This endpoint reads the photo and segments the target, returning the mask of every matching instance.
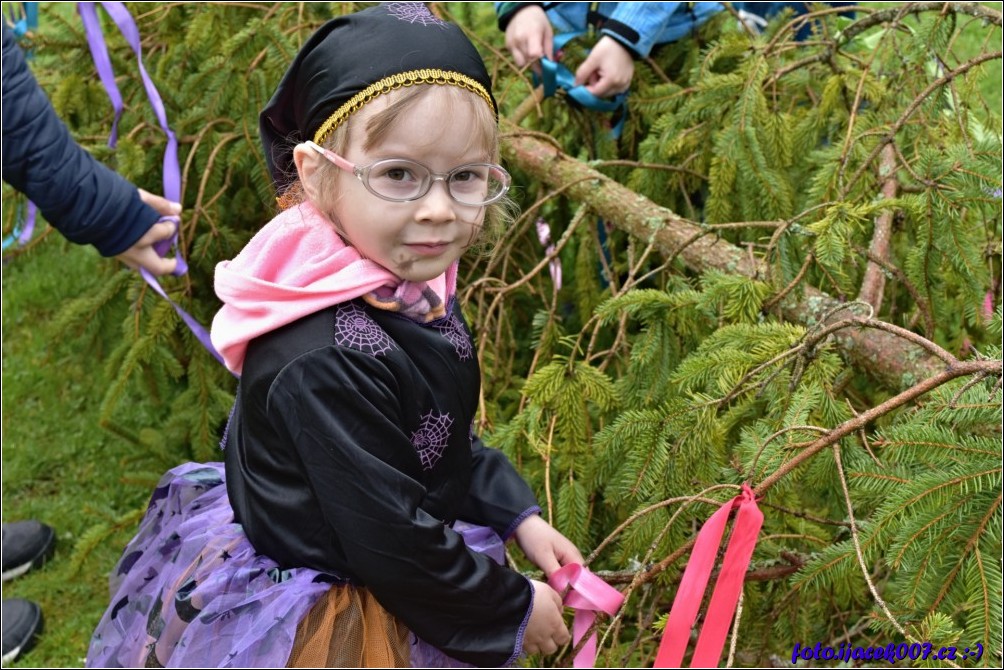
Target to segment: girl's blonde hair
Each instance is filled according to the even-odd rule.
[[[500,158],[498,125],[493,111],[479,96],[462,88],[451,86],[439,86],[449,92],[447,120],[457,114],[473,114],[476,130],[469,139],[466,149],[475,148],[484,151],[487,161],[497,163]],[[384,94],[390,101],[386,107],[369,118],[365,126],[364,150],[369,150],[383,141],[400,118],[411,110],[436,85],[428,84],[417,84]],[[490,252],[494,244],[508,227],[512,225],[517,213],[517,207],[508,194],[501,199],[487,206],[481,229],[472,241],[471,249],[478,253]],[[359,115],[353,115],[332,131],[324,142],[325,147],[341,155],[348,147],[350,135],[359,131]],[[335,194],[335,185],[340,169],[323,160],[314,177],[321,192]],[[297,181],[278,199],[283,209],[306,200],[302,185]],[[326,210],[322,203],[318,203],[322,211]]]

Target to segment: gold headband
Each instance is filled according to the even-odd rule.
[[[450,85],[467,89],[477,94],[488,103],[494,113],[495,107],[491,97],[482,85],[471,77],[455,72],[433,69],[421,69],[396,74],[382,79],[362,90],[333,112],[318,129],[312,141],[322,146],[327,137],[352,114],[378,96],[399,88],[420,84]]]

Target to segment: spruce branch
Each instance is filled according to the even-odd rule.
[[[589,162],[589,166],[595,169],[610,167],[629,167],[637,169],[645,169],[665,171],[682,173],[703,181],[707,181],[708,177],[700,173],[679,166],[659,163],[651,163],[619,159],[617,160],[595,160]],[[773,227],[780,224],[774,222],[758,222]],[[757,225],[754,223],[740,225]]]
[[[503,296],[514,291],[525,284],[547,267],[553,260],[559,256],[561,251],[570,240],[577,227],[585,218],[587,211],[586,207],[581,207],[554,246],[553,250],[546,254],[534,267],[513,283],[498,287],[487,287],[486,292],[497,294],[497,300]],[[494,310],[490,308],[489,314]]]
[[[515,125],[519,125],[526,116],[532,111],[536,111],[539,117],[543,115],[541,103],[544,99],[544,92],[543,85],[538,85],[532,89],[531,94],[524,99],[508,117]]]
[[[815,441],[755,487],[754,491],[759,497],[800,465],[820,451],[887,413],[910,402],[944,384],[957,378],[982,373],[1001,375],[1002,361],[983,360],[981,361],[957,361],[938,374],[926,379],[903,392],[843,423],[833,429],[826,435]]]
[[[762,310],[765,314],[771,312],[794,288],[800,284],[809,268],[815,259],[814,254],[810,251],[806,256],[805,260],[794,278],[779,292],[768,300],[764,302]]]
[[[503,235],[498,244],[498,248],[506,248],[511,239],[520,239],[527,228],[536,220],[539,210],[547,203],[559,197],[566,191],[574,187],[581,182],[592,180],[592,176],[585,176],[578,180],[564,184],[545,194],[528,207],[523,210],[519,218]],[[502,283],[498,276],[506,274],[496,272],[499,263],[503,263],[509,259],[509,254],[493,254],[483,270],[484,276],[478,279],[467,283],[464,301],[468,302],[473,291],[485,284]]]
[[[868,155],[842,189],[842,193],[845,197],[876,158],[883,150],[886,145],[893,142],[897,133],[902,129],[921,105],[931,94],[974,67],[990,60],[1001,59],[1004,52],[997,51],[979,55],[950,71],[930,84],[908,105],[906,109]]]
[[[193,230],[195,230],[201,214],[206,211],[211,206],[206,203],[205,194],[208,182],[213,175],[213,167],[220,153],[228,143],[238,140],[243,139],[242,133],[231,132],[221,137],[211,151],[200,180],[195,201],[192,220],[187,227]]]
[[[948,2],[930,1],[907,3],[901,6],[876,11],[848,26],[839,36],[839,43],[846,43],[862,32],[872,27],[898,18],[910,14],[916,14],[928,12],[936,12],[943,15],[951,13],[968,15],[999,27],[1002,27],[1002,13],[981,3],[973,2]]]
[[[721,501],[704,497],[705,494],[721,489],[737,490],[736,485],[722,484],[707,488],[696,496],[686,496],[670,498],[648,506],[632,514],[623,522],[616,527],[585,559],[585,566],[590,565],[601,552],[621,533],[642,517],[657,510],[676,504],[691,504],[699,502],[714,506],[720,505]]]
[[[988,400],[992,400],[993,397],[1001,390],[1002,386],[1002,381],[1004,381],[1004,378],[998,376],[998,378],[994,385],[990,390]]]
[[[840,168],[837,179],[838,183],[843,180],[844,172],[847,166],[848,157],[853,141],[858,117],[861,107],[865,84],[871,72],[874,63],[882,49],[877,46],[870,51],[866,62],[861,65],[861,71],[853,100],[847,104],[849,116],[846,129],[843,146],[839,161]],[[903,15],[900,11],[892,22],[889,28],[880,36],[880,42],[884,42],[892,33],[892,28],[898,28]],[[844,96],[846,103],[846,92]]]
[[[977,373],[976,375],[959,389],[948,403],[948,407],[956,410],[958,402],[965,393],[967,391],[983,381],[990,373]]]
[[[935,325],[930,306],[904,272],[887,260],[876,255],[870,250],[865,249],[857,245],[852,245],[853,249],[867,258],[870,265],[874,265],[894,275],[907,291],[913,299],[924,325],[924,332],[926,337],[931,338],[935,331]]]
[[[750,480],[755,472],[758,461],[763,452],[772,441],[789,432],[796,431],[814,431],[823,433],[827,433],[829,429],[811,425],[798,425],[794,426],[788,426],[776,432],[770,436],[764,442],[757,451],[747,473],[746,480]]]
[[[766,501],[761,501],[760,505],[775,509],[789,515],[808,520],[819,524],[849,527],[847,522],[823,518],[798,510],[794,510]]]
[[[959,361],[954,356],[935,343],[909,330],[883,321],[878,319],[861,317],[851,317],[841,321],[833,323],[823,328],[817,329],[806,337],[805,347],[813,347],[828,336],[846,328],[855,327],[872,328],[888,332],[913,343],[927,350],[933,355],[939,358],[945,363],[950,365]]]
[[[184,2],[171,2],[167,3],[157,4],[150,10],[143,13],[137,14],[136,19],[137,23],[141,23],[158,14],[162,14],[161,20],[165,17],[170,9],[186,7],[190,3]],[[275,4],[265,2],[261,3],[245,2],[207,2],[206,5],[219,5],[232,8],[237,7],[259,11],[269,11]]]
[[[739,597],[737,603],[730,639],[729,652],[726,663],[727,668],[733,667],[738,639],[738,631],[743,611],[744,593],[740,588]]]
[[[867,435],[863,427],[857,431],[863,447],[866,451],[873,462],[880,467],[884,467],[883,465],[871,448]],[[854,416],[858,416],[859,413],[854,408],[849,399],[845,399],[845,402],[850,411]]]
[[[835,463],[845,502],[851,527],[851,535],[856,555],[861,572],[875,601],[880,607],[888,620],[904,638],[912,643],[919,641],[905,629],[893,615],[885,601],[878,592],[865,562],[854,514],[853,507],[842,462],[839,442],[834,442],[833,445]],[[950,661],[945,661],[952,667],[961,667]]]
[[[595,352],[595,348],[605,322],[598,313],[594,313],[582,328],[574,346],[573,351],[579,350],[586,333],[591,329],[590,339],[585,351],[584,360],[590,364],[598,358],[602,359],[599,368],[603,372],[614,359],[613,355],[626,340],[626,327],[628,314],[624,313],[619,318],[618,329],[613,343],[607,351]],[[649,242],[636,262],[632,263],[627,277],[622,286],[614,288],[612,298],[621,297],[650,277],[662,272],[670,266],[672,261],[668,260],[641,276],[636,277],[655,248],[654,242]],[[600,254],[604,272],[612,274],[603,254]]]
[[[182,176],[181,191],[181,202],[185,202],[185,191],[187,186],[190,182],[190,172],[194,163],[200,147],[205,138],[216,126],[221,124],[233,127],[235,124],[232,119],[222,118],[218,118],[206,122],[199,132],[190,138],[180,138],[179,143],[183,145],[187,144],[191,145],[183,167],[181,172]],[[196,212],[196,219],[186,226],[193,231],[197,229],[196,225],[198,220],[198,212]]]
[[[816,63],[831,61],[840,47],[848,43],[858,35],[871,28],[886,23],[897,23],[907,15],[929,12],[966,14],[1000,27],[1002,23],[1002,13],[979,3],[941,2],[915,2],[884,10],[875,11],[856,21],[840,32],[826,49],[816,54],[809,56],[780,69],[765,82],[765,86],[773,86],[779,79],[792,72]],[[792,21],[793,23],[828,14],[844,11],[844,8],[832,8],[807,14]],[[779,32],[765,48],[765,53],[773,53],[781,36],[790,28],[791,23]],[[869,11],[864,6],[855,6],[855,11]]]
[[[837,306],[821,318],[819,322],[802,337],[800,343],[750,370],[734,385],[732,390],[722,398],[712,402],[720,406],[724,406],[750,389],[753,385],[746,385],[749,381],[763,371],[779,362],[794,357],[793,372],[789,387],[790,391],[796,387],[810,359],[814,356],[814,352],[819,343],[832,333],[852,325],[852,320],[847,320],[832,324],[824,329],[820,329],[834,314],[851,308],[855,303],[846,303]],[[759,394],[764,392],[766,388],[781,372],[784,368],[779,366],[768,378],[754,385],[760,387]],[[914,335],[902,328],[892,332],[901,331],[905,334]],[[950,357],[948,353],[938,347],[937,350]],[[866,303],[858,303],[870,308]],[[875,321],[869,317],[866,321]]]
[[[946,596],[957,575],[961,571],[963,564],[963,558],[971,552],[978,551],[978,543],[985,530],[1004,500],[1004,492],[1000,492],[990,506],[977,527],[967,541],[961,556],[947,576],[944,578],[942,586],[930,607],[930,611],[934,611]]]
[[[776,559],[766,561],[766,565],[760,567],[751,565],[744,576],[744,582],[758,582],[773,581],[786,578],[797,572],[804,566],[807,560],[805,557],[789,551],[781,551],[778,556],[787,564],[778,564]],[[637,570],[627,570],[615,571],[599,570],[594,573],[609,584],[629,584],[633,582],[640,572],[644,572],[644,568]],[[720,573],[720,567],[712,571],[709,582],[714,581]],[[669,582],[674,585],[679,584],[680,576]]]
[[[801,452],[755,486],[754,492],[757,497],[761,497],[771,488],[799,466],[827,447],[838,445],[839,440],[889,412],[915,400],[925,394],[954,379],[964,376],[983,373],[1001,375],[1002,361],[982,360],[978,361],[957,361],[938,374],[926,379],[903,392],[837,426],[804,448]],[[628,591],[649,582],[692,549],[697,538],[692,538],[658,562],[635,574]],[[972,539],[967,547],[975,543]]]

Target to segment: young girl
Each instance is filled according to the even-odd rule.
[[[458,259],[485,227],[498,222],[510,178],[498,162],[497,110],[487,72],[476,50],[457,27],[436,19],[418,3],[391,3],[329,21],[303,46],[260,118],[266,159],[287,209],[265,226],[235,259],[217,266],[216,291],[225,304],[213,322],[213,341],[241,382],[225,436],[225,477],[220,464],[188,464],[170,472],[155,491],[147,515],[112,576],[112,602],[92,639],[89,666],[389,666],[464,663],[496,666],[512,663],[523,653],[551,653],[568,640],[559,597],[552,589],[503,566],[503,541],[511,537],[548,576],[564,564],[583,561],[577,549],[541,518],[533,494],[501,453],[485,447],[471,430],[479,393],[479,371],[471,337],[454,294]]]

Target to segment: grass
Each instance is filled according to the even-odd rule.
[[[47,628],[36,649],[14,664],[19,667],[69,667],[82,665],[90,636],[108,602],[107,575],[134,530],[135,519],[100,542],[87,554],[74,557],[75,547],[97,527],[113,527],[120,518],[141,511],[150,492],[149,481],[131,482],[126,474],[129,464],[122,459],[123,441],[98,428],[99,406],[103,393],[100,356],[80,348],[81,333],[57,331],[52,320],[64,299],[96,290],[113,266],[94,252],[52,237],[38,248],[4,265],[2,281],[3,367],[2,425],[3,437],[2,504],[4,520],[36,518],[53,526],[57,534],[56,556],[45,566],[3,586],[3,598],[18,597],[35,600],[42,606]]]

